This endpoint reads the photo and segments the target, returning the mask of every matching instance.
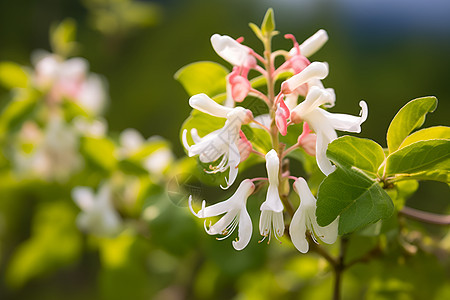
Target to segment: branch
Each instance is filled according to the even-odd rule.
[[[441,225],[450,225],[450,215],[441,215],[422,211],[408,207],[404,207],[403,209],[399,211],[399,214],[401,214],[407,217],[420,221],[432,224]]]

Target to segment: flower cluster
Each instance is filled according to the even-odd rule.
[[[189,202],[191,211],[196,217],[204,219],[223,215],[215,224],[205,225],[206,233],[213,235],[221,234],[223,239],[229,236],[238,228],[238,239],[232,242],[235,249],[241,250],[250,242],[253,229],[251,219],[246,207],[247,200],[255,190],[255,181],[259,185],[268,184],[266,198],[260,207],[259,233],[270,242],[272,235],[278,240],[288,228],[290,237],[295,247],[304,254],[309,250],[307,239],[309,235],[314,242],[318,240],[330,244],[337,240],[339,216],[330,224],[324,227],[319,226],[316,220],[316,200],[304,178],[291,176],[290,171],[286,169],[287,153],[301,148],[308,154],[316,157],[317,164],[322,173],[327,176],[335,170],[335,166],[329,161],[326,155],[328,144],[337,138],[336,130],[351,132],[360,132],[362,123],[366,120],[368,114],[367,103],[360,101],[361,111],[360,116],[332,113],[325,110],[334,106],[336,98],[333,88],[324,88],[322,81],[328,76],[329,70],[328,64],[324,62],[310,62],[309,57],[322,47],[328,39],[326,31],[321,29],[302,43],[298,43],[293,35],[288,34],[284,37],[293,41],[293,47],[289,51],[281,50],[271,52],[271,39],[276,32],[253,28],[265,47],[264,56],[259,55],[251,48],[242,44],[243,38],[235,39],[224,35],[214,34],[211,38],[212,47],[218,55],[232,65],[232,70],[226,77],[226,98],[222,105],[205,94],[193,95],[188,102],[192,108],[217,118],[225,119],[225,126],[201,137],[195,127],[190,128],[190,136],[194,144],[188,143],[188,128],[182,131],[182,141],[190,157],[198,155],[200,162],[210,164],[207,173],[228,172],[225,188],[229,188],[237,179],[239,165],[251,155],[264,157],[267,171],[267,176],[243,180],[233,195],[227,200],[207,207],[204,200],[200,211],[194,212],[192,196]],[[261,128],[269,133],[272,149],[262,150],[258,148],[245,136],[243,126],[251,123],[250,128]],[[284,188],[288,180],[294,180],[293,189],[300,199],[300,204],[296,211],[292,210],[290,225],[285,223],[285,206],[292,207],[291,200],[296,198],[289,195],[290,188]],[[269,114],[260,114],[247,105],[244,100],[249,96],[260,98],[267,106]],[[281,142],[280,138],[287,135],[296,136],[297,143],[289,146]],[[267,93],[261,92],[257,83],[259,78],[263,79],[267,85]],[[274,65],[277,56],[282,56],[285,61],[278,66]],[[298,127],[293,124],[303,124],[303,131],[298,131]],[[261,74],[254,77],[249,75],[256,73]]]

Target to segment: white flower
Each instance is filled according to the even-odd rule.
[[[319,226],[316,220],[316,200],[312,194],[305,180],[300,177],[294,183],[294,190],[299,194],[300,200],[300,204],[292,219],[289,229],[291,239],[294,245],[300,252],[305,253],[309,251],[309,245],[306,239],[306,231],[309,230],[313,239],[315,240],[314,236],[315,236],[325,243],[330,244],[334,243],[337,238],[339,217],[335,219],[332,223],[324,227]]]
[[[305,68],[299,73],[294,75],[282,83],[281,89],[283,94],[287,95],[292,93],[296,91],[296,89],[309,82],[321,82],[317,79],[323,79],[328,76],[328,65],[325,63],[317,62],[313,62]]]
[[[247,69],[254,68],[256,65],[256,61],[255,57],[251,55],[251,49],[248,47],[241,44],[232,38],[228,36],[224,35],[214,34],[211,38],[211,43],[213,47],[217,54],[230,63],[235,66],[241,67]]]
[[[191,129],[191,135],[195,144],[190,146],[187,141],[187,130],[184,130],[182,138],[184,147],[188,150],[188,156],[191,157],[197,155],[202,163],[211,163],[222,157],[222,160],[215,166],[210,166],[209,173],[225,172],[230,167],[229,176],[226,188],[232,185],[236,178],[238,171],[237,167],[240,162],[240,153],[237,144],[239,140],[239,132],[243,124],[247,124],[253,117],[251,111],[240,107],[233,108],[221,106],[204,94],[192,96],[189,102],[192,107],[201,111],[217,117],[227,118],[224,127],[212,132],[201,138],[195,128]]]
[[[316,149],[316,160],[321,171],[327,176],[336,169],[327,158],[326,151],[329,143],[337,138],[336,130],[359,133],[361,129],[360,125],[367,119],[368,111],[366,102],[360,101],[361,112],[359,117],[343,114],[336,114],[330,113],[319,107],[325,103],[329,103],[334,96],[326,90],[315,87],[311,87],[304,101],[297,106],[291,113],[291,120],[295,123],[299,123],[303,121],[307,122],[317,136]]]
[[[259,226],[260,234],[264,236],[264,240],[268,236],[270,242],[272,230],[276,240],[284,234],[284,228],[283,210],[284,208],[278,192],[278,186],[279,182],[278,178],[279,174],[279,159],[276,151],[273,149],[266,154],[266,167],[268,175],[269,185],[265,202],[260,206],[261,213]]]
[[[121,227],[121,220],[119,214],[115,210],[111,202],[111,193],[110,186],[104,182],[101,186],[97,195],[95,195],[92,189],[87,187],[77,187],[72,190],[72,197],[77,205],[79,206],[82,211],[77,218],[77,226],[82,230],[98,236],[102,236],[111,237],[118,233]]]
[[[40,137],[34,140],[35,144],[31,153],[24,153],[20,150],[15,153],[15,158],[19,172],[26,174],[32,174],[46,180],[56,180],[62,182],[66,181],[70,175],[83,167],[84,162],[82,157],[79,152],[78,144],[79,140],[78,134],[75,129],[71,127],[58,117],[52,117],[49,122],[43,134],[37,126],[33,126],[35,134],[39,133]],[[29,126],[23,128],[24,130],[31,129]]]
[[[59,56],[42,52],[34,54],[32,58],[34,62],[35,66],[34,82],[38,88],[48,93],[48,101],[56,103],[62,101],[63,98],[68,98],[79,103],[84,108],[94,114],[99,114],[103,109],[107,99],[105,89],[105,84],[100,76],[88,72],[89,64],[85,59],[77,57],[64,60]]]
[[[225,236],[217,239],[220,240],[225,239],[231,235],[238,226],[238,239],[232,242],[233,246],[236,250],[241,250],[245,248],[249,242],[252,234],[252,224],[251,219],[246,209],[246,205],[247,199],[255,189],[255,187],[252,181],[247,179],[242,181],[235,193],[227,200],[207,207],[205,207],[205,201],[203,201],[201,210],[197,213],[195,213],[192,207],[192,196],[189,197],[189,205],[192,212],[197,218],[207,218],[225,214],[222,218],[213,225],[206,229],[206,219],[205,222],[205,229],[207,233],[211,235],[221,234]]]
[[[301,44],[299,45],[300,51],[300,52],[303,56],[308,57],[312,55],[320,49],[328,40],[328,36],[326,31],[322,29],[320,29],[313,35],[307,39]],[[295,47],[290,50],[290,54],[292,55],[296,54],[296,49]]]
[[[162,141],[162,139],[158,136],[149,137],[146,141],[137,129],[130,128],[123,130],[120,136],[120,147],[117,154],[120,159],[124,159],[135,154],[145,146],[145,142],[148,145]],[[141,161],[142,165],[150,174],[157,175],[162,175],[163,173],[173,161],[174,159],[172,152],[167,146],[162,145],[150,153]]]

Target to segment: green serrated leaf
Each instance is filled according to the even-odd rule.
[[[392,121],[388,129],[387,136],[387,141],[389,152],[391,153],[397,150],[406,137],[415,129],[419,128],[424,123],[426,114],[434,111],[437,106],[437,99],[434,97],[424,97],[422,98],[414,99],[401,108]]]
[[[415,132],[407,137],[405,139],[401,144],[399,147],[399,149],[403,148],[413,143],[424,140],[441,139],[450,139],[450,127],[442,126],[436,126],[434,127],[426,128]]]
[[[316,213],[319,226],[325,226],[331,223],[336,217],[340,216],[339,225],[339,234],[344,234],[352,232],[367,225],[389,217],[393,213],[394,207],[392,201],[388,195],[381,187],[377,181],[373,180],[362,173],[354,169],[337,167],[337,170],[330,174],[322,183],[319,188]]]
[[[15,63],[11,62],[0,62],[0,84],[4,86],[4,87],[8,89],[17,88],[26,88],[28,84],[29,74],[19,65]]]
[[[269,8],[266,13],[263,20],[261,27],[261,31],[263,36],[266,36],[271,35],[275,28],[275,26],[274,13],[272,8]]]
[[[386,176],[392,176],[398,174],[413,174],[423,172],[431,172],[435,170],[450,170],[450,140],[444,139],[435,139],[437,140],[420,141],[409,145],[389,155],[386,162],[386,171],[385,169]]]
[[[258,38],[262,41],[264,40],[264,38],[260,28],[255,24],[253,23],[249,23],[249,26]]]
[[[340,167],[355,167],[363,171],[372,177],[377,177],[377,171],[385,159],[385,155],[381,146],[375,142],[369,139],[358,138],[351,136],[343,136],[330,143],[327,150],[327,157]]]
[[[202,61],[189,64],[177,71],[174,78],[180,82],[190,96],[201,93],[204,93],[211,97],[213,97],[226,92],[226,77],[230,71],[216,62]]]

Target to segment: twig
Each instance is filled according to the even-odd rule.
[[[441,225],[450,225],[450,215],[441,215],[422,211],[408,207],[403,207],[403,209],[399,211],[399,214],[401,214],[407,217],[420,221],[432,224]]]

